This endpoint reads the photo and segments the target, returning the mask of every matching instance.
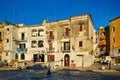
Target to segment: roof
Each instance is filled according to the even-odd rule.
[[[115,18],[111,20],[110,21],[110,22],[120,18],[120,16],[119,16]]]

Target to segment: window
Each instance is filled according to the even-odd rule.
[[[54,38],[53,33],[53,31],[50,31],[50,39],[53,39]]]
[[[25,49],[26,48],[26,44],[25,43],[23,44],[19,44],[19,48],[21,49]]]
[[[83,46],[83,42],[81,41],[79,41],[79,47],[82,47]]]
[[[70,42],[64,42],[64,48],[65,52],[66,50],[70,50]]]
[[[2,32],[0,32],[0,40],[2,40]]]
[[[21,49],[26,48],[26,44],[19,44],[20,48]]]
[[[21,33],[21,40],[25,40],[25,33]]]
[[[79,29],[79,31],[82,31],[82,24],[80,24]]]
[[[118,49],[118,53],[120,53],[120,49]]]
[[[21,53],[21,60],[24,60],[25,58],[24,52],[22,55]]]
[[[113,37],[112,42],[115,43],[115,38],[114,39]]]
[[[9,31],[9,28],[7,28],[7,31]]]
[[[39,29],[38,32],[38,36],[43,36],[44,34],[43,35],[44,31],[43,29]]]
[[[43,47],[44,45],[43,46],[43,42],[44,41],[40,40],[38,42],[38,47]]]
[[[7,44],[9,41],[9,39],[7,39]]]
[[[15,59],[18,59],[18,54],[16,52],[15,57]]]
[[[8,52],[6,52],[6,56],[8,56]]]
[[[37,46],[37,41],[32,41],[31,43],[32,45],[31,46],[32,48],[36,48]]]
[[[115,27],[112,27],[112,32],[115,32]]]
[[[34,58],[33,57],[34,62],[44,62],[44,54],[34,54],[33,56]]]
[[[33,29],[31,33],[32,33],[31,36],[33,37],[37,37],[37,30],[35,29]]]
[[[48,55],[47,59],[48,57],[48,62],[50,62],[54,61],[54,55]]]
[[[69,36],[69,28],[65,28],[65,36]]]

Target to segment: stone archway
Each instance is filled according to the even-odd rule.
[[[67,53],[64,57],[64,66],[69,66],[70,64],[70,57]]]

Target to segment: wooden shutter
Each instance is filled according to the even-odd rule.
[[[66,33],[65,33],[67,37],[69,34],[69,28],[66,28]]]
[[[53,37],[53,31],[50,31],[50,39],[54,38]]]

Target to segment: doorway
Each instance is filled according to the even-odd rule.
[[[67,53],[64,57],[64,66],[69,66],[70,64],[70,57]]]

